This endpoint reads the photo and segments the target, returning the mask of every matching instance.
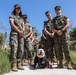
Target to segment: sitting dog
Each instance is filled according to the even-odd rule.
[[[42,48],[38,49],[37,54],[37,55],[34,60],[34,68],[38,67],[37,66],[38,63],[39,68],[48,68],[49,64],[49,62],[48,62],[46,57],[45,52]]]

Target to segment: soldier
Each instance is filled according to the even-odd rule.
[[[44,22],[44,33],[46,36],[47,41],[46,42],[46,47],[47,47],[45,51],[46,55],[46,56],[49,61],[50,68],[52,68],[52,64],[54,56],[53,52],[54,40],[53,41],[54,33],[52,32],[52,28],[51,24],[52,26],[51,20],[52,22],[52,17],[49,11],[45,12],[45,14],[48,19],[48,20]],[[51,62],[51,63],[50,64],[50,62]]]
[[[41,41],[39,42],[43,45],[43,49],[46,50],[47,49],[46,46],[47,39],[45,33],[44,32],[44,28],[42,31]]]
[[[10,39],[10,44],[11,54],[10,52],[11,57],[12,67],[12,71],[18,71],[19,68],[19,70],[23,70],[25,69],[21,66],[21,62],[23,54],[23,38],[24,26],[23,21],[21,17],[22,15],[21,8],[19,4],[15,4],[17,5],[14,5],[14,9],[10,17],[9,16],[10,27],[11,25]]]
[[[37,37],[38,36],[37,33],[34,33],[33,40],[32,39],[33,43],[33,44],[35,55],[36,55],[38,49],[38,45],[39,41]]]
[[[24,53],[26,53],[25,56],[25,58],[30,60],[30,66],[33,65],[33,50],[31,38],[32,32],[32,28],[27,20],[27,15],[25,13],[22,17],[24,21],[25,30],[24,33]]]
[[[68,69],[72,69],[71,60],[70,54],[69,51],[68,43],[69,37],[69,33],[68,35],[67,30],[70,26],[70,22],[68,17],[62,15],[61,12],[61,6],[56,6],[55,9],[56,17],[54,17],[52,21],[53,25],[53,30],[55,34],[54,36],[54,40],[55,46],[57,53],[58,64],[58,68],[63,68],[63,53],[64,51],[64,55],[67,62],[67,67]],[[62,51],[62,49],[63,49],[63,50]]]

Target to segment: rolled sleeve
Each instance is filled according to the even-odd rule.
[[[68,19],[67,17],[67,22],[70,21],[69,17]]]
[[[12,15],[9,17],[9,21],[14,21],[14,16]]]

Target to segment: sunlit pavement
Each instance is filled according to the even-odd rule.
[[[56,65],[53,66],[53,69],[37,69],[29,68],[31,67],[27,64],[25,64],[24,68],[26,69],[24,70],[18,70],[18,72],[12,72],[12,71],[9,73],[3,75],[76,75],[76,70],[72,69],[74,70],[69,70],[65,68],[59,69],[56,68]]]

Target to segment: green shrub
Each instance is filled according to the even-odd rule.
[[[73,67],[76,68],[76,51],[71,51],[71,58],[73,63]]]
[[[10,68],[11,64],[10,66],[9,56],[9,53],[5,51],[0,49],[0,74],[2,74],[8,72],[9,72],[11,67]]]

